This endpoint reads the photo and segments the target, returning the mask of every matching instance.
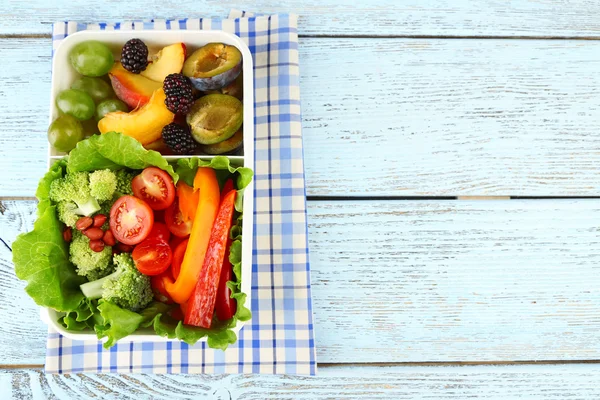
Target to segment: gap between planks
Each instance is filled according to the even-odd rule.
[[[452,362],[362,362],[340,363],[318,363],[318,368],[322,369],[344,367],[437,367],[482,366],[500,366],[523,365],[558,365],[581,364],[600,364],[600,360],[567,360],[517,361],[474,361]],[[0,370],[37,369],[43,369],[45,364],[1,364]]]
[[[299,34],[298,38],[333,39],[431,39],[454,40],[547,40],[566,40],[589,41],[595,41],[600,40],[600,36],[587,36],[583,37],[575,36],[546,36],[542,35],[520,36],[496,35],[467,35],[463,36],[459,35],[387,35],[335,34]],[[50,34],[19,33],[11,34],[0,34],[0,39],[51,39],[52,35]]]

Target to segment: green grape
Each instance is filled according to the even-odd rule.
[[[76,119],[69,115],[62,115],[56,119],[50,126],[47,133],[49,142],[57,151],[68,152],[74,148],[78,142],[83,139],[83,131],[81,123]]]
[[[98,121],[103,118],[107,114],[116,111],[122,111],[127,112],[129,111],[128,107],[125,103],[120,100],[116,99],[110,99],[102,102],[97,106],[96,111],[96,120]]]
[[[82,77],[77,80],[71,85],[71,89],[74,89],[83,91],[90,95],[96,104],[101,102],[106,99],[113,98],[115,95],[110,84],[100,78]]]
[[[78,44],[71,50],[69,57],[71,65],[81,74],[85,76],[96,77],[104,75],[112,68],[114,62],[114,58],[109,48],[101,42],[95,41],[86,41]]]
[[[93,99],[84,91],[72,89],[68,89],[59,93],[56,99],[56,105],[62,113],[70,115],[82,121],[90,119],[94,115],[95,109],[95,105]]]

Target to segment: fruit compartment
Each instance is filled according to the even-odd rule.
[[[149,54],[155,54],[163,48],[172,44],[181,42],[186,45],[187,58],[196,50],[210,43],[221,43],[235,47],[242,53],[242,67],[241,76],[243,91],[243,121],[253,121],[253,79],[252,56],[246,44],[237,36],[221,31],[205,31],[150,30],[146,31],[82,31],[67,36],[56,50],[53,59],[50,110],[50,124],[60,115],[55,101],[58,94],[62,91],[68,89],[73,82],[81,76],[71,65],[69,61],[69,52],[79,43],[91,40],[95,40],[103,43],[109,47],[116,61],[120,59],[122,46],[130,39],[138,38],[145,42],[149,50]],[[232,160],[243,162],[246,155],[253,154],[253,123],[242,125],[242,146],[236,152],[224,154]],[[205,159],[212,159],[213,155],[198,154],[174,155],[163,155],[168,159],[195,156]],[[65,153],[58,151],[49,144],[48,153],[49,160],[63,157]],[[150,143],[147,148],[154,149]],[[91,122],[86,120],[84,124]]]
[[[116,60],[120,58],[121,47],[129,39],[140,38],[148,45],[149,53],[153,54],[169,44],[182,42],[186,44],[188,54],[209,43],[217,42],[232,45],[238,48],[242,54],[243,92],[243,120],[254,121],[254,104],[252,56],[247,46],[237,36],[221,31],[157,31],[84,31],[75,33],[65,38],[55,53],[53,62],[50,115],[50,123],[58,116],[58,110],[55,103],[56,95],[61,91],[69,88],[73,81],[80,76],[69,63],[68,58],[69,51],[78,43],[89,40],[101,41],[109,46]],[[247,294],[246,305],[251,304],[251,286],[253,226],[251,218],[245,220],[242,230],[242,291]],[[40,308],[40,318],[60,334],[74,340],[98,341],[94,331],[68,331],[58,321],[61,314],[50,308]],[[237,155],[223,155],[230,159],[231,165],[254,167],[254,124],[243,124],[243,146]],[[170,339],[156,335],[152,328],[141,329],[121,340],[123,342],[168,341],[178,341],[178,339]],[[244,190],[243,211],[245,215],[253,215],[254,205],[254,180]],[[196,157],[205,160],[209,160],[217,156],[192,154],[190,155],[162,155],[171,163],[176,163],[178,159]],[[49,145],[48,154],[48,167],[66,155],[57,151]],[[238,321],[237,325],[233,330],[236,334],[247,322]],[[205,337],[198,342],[207,341]]]

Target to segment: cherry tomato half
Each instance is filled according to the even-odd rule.
[[[174,235],[180,237],[184,237],[190,234],[192,228],[193,220],[191,219],[184,219],[184,218],[179,208],[178,200],[177,198],[165,212],[165,222],[170,232]]]
[[[172,235],[171,240],[170,238],[169,244],[173,252],[175,252],[176,249],[179,244],[189,239],[189,236],[181,237],[177,237],[179,236]]]
[[[126,195],[119,198],[113,205],[110,212],[110,229],[116,239],[120,242],[126,245],[135,245],[146,239],[152,229],[154,222],[153,212],[147,203],[133,196]]]
[[[161,239],[166,242],[170,242],[169,241],[171,234],[169,230],[165,224],[161,222],[157,222],[156,217],[155,215],[155,221],[152,230],[148,236],[148,239],[153,237],[157,237]]]
[[[175,197],[175,188],[171,176],[166,172],[156,167],[150,167],[143,170],[141,174],[137,175],[132,181],[132,188],[135,196],[147,202],[153,210],[162,210],[167,208],[172,204]]]
[[[185,240],[177,245],[173,253],[173,258],[171,266],[171,270],[174,281],[178,278],[183,260],[187,247],[189,240]]]
[[[152,237],[145,240],[135,247],[132,253],[132,257],[136,267],[142,274],[152,276],[161,274],[168,269],[172,261],[172,252],[170,246],[164,241],[156,237]]]

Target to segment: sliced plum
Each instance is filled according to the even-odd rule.
[[[232,137],[241,126],[243,121],[243,107],[241,102],[236,98],[232,96],[220,94],[211,94],[202,97],[195,101],[186,119],[191,131],[192,135],[197,142],[204,145],[219,143]]]
[[[202,145],[201,149],[204,153],[212,155],[217,155],[229,153],[233,152],[240,148],[243,142],[243,130],[239,129],[232,137],[221,142],[209,145]]]
[[[228,85],[218,90],[207,91],[206,94],[211,94],[218,93],[225,94],[233,96],[237,98],[241,101],[243,101],[243,73],[240,73],[236,79]]]
[[[241,53],[236,47],[219,43],[210,43],[197,50],[185,61],[182,72],[185,76],[189,77],[195,88],[202,91],[217,90],[222,88],[233,82],[238,76],[242,69],[242,57]]]

